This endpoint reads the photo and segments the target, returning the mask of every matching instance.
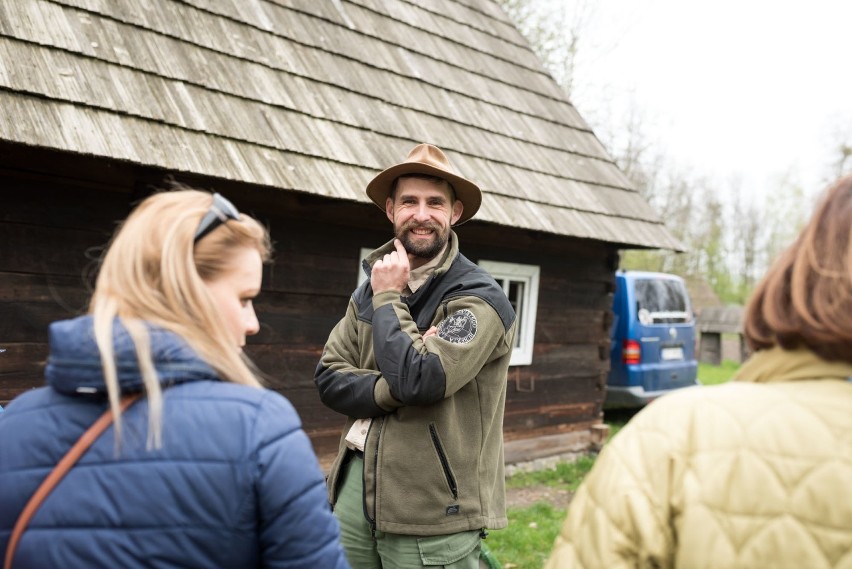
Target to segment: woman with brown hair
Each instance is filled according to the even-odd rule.
[[[754,353],[729,384],[691,388],[660,398],[638,413],[607,446],[575,496],[546,568],[600,567],[711,568],[727,567],[756,568],[852,567],[852,501],[849,497],[852,476],[852,177],[843,178],[831,187],[797,240],[772,266],[751,297],[744,321],[745,336]]]
[[[220,195],[192,190],[157,193],[137,206],[115,236],[102,262],[89,315],[51,324],[46,387],[19,395],[0,416],[0,548],[9,567],[231,567],[348,568],[339,539],[339,527],[326,501],[324,479],[309,440],[292,405],[279,394],[262,388],[256,371],[242,350],[245,340],[260,329],[252,302],[261,290],[262,264],[269,259],[271,247],[266,230]],[[111,409],[115,425],[99,435],[35,511],[21,532],[11,533],[30,498],[72,446],[106,409]],[[119,402],[135,394],[144,395],[122,413]]]

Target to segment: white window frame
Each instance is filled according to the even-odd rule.
[[[490,273],[502,287],[508,297],[509,291],[509,281],[523,282],[523,295],[520,301],[520,308],[516,316],[520,324],[516,331],[516,343],[510,362],[510,366],[531,365],[533,352],[540,270],[540,266],[484,260],[479,260],[479,266]]]

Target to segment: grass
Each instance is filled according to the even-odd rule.
[[[511,567],[515,569],[540,569],[544,564],[566,515],[566,510],[556,508],[544,502],[538,502],[532,506],[524,508],[508,508],[509,526],[503,530],[491,532],[486,541],[490,550],[503,567]]]
[[[698,377],[700,382],[705,385],[715,385],[728,381],[740,367],[740,363],[730,360],[724,360],[720,366],[715,366],[698,362]]]
[[[486,543],[492,553],[503,566],[515,569],[539,569],[543,566],[568,511],[545,502],[537,502],[531,506],[522,508],[508,508],[509,525],[506,529],[490,533]],[[575,462],[561,462],[553,469],[530,472],[519,472],[508,478],[506,482],[508,488],[544,486],[573,493],[594,464],[594,456],[580,456]]]
[[[508,509],[509,526],[503,530],[491,532],[486,543],[491,552],[505,569],[541,569],[548,556],[566,515],[568,511],[544,502],[537,502],[530,507]],[[595,455],[581,456],[576,462],[559,463],[554,469],[532,472],[519,472],[506,480],[507,488],[527,487],[544,485],[559,490],[574,492],[594,464]],[[737,370],[740,364],[727,359],[720,367],[699,363],[698,375],[702,384],[711,385],[727,382]],[[606,411],[604,422],[610,426],[609,440],[623,427],[638,410],[634,409],[616,409]]]
[[[531,472],[519,472],[507,479],[506,484],[508,488],[528,487],[535,485],[543,485],[568,490],[572,492],[576,490],[582,480],[594,464],[594,456],[581,456],[574,462],[564,462],[557,464],[557,468]]]

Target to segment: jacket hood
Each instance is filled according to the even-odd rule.
[[[51,323],[49,330],[50,353],[45,372],[47,384],[60,393],[68,394],[105,395],[106,391],[100,353],[95,341],[92,316],[83,316],[78,318]],[[174,333],[146,323],[150,339],[150,351],[161,385],[168,385],[201,380],[217,379],[217,374],[183,339]],[[144,391],[144,386],[136,355],[135,347],[127,331],[119,319],[115,319],[113,326],[113,347],[118,380],[122,393]]]

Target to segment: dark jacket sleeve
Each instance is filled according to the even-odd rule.
[[[476,377],[487,361],[510,350],[514,328],[506,329],[493,307],[478,297],[462,296],[445,302],[446,316],[439,325],[439,334],[424,340],[404,303],[394,293],[382,293],[374,296],[373,337],[377,364],[382,373],[377,382],[375,393],[379,403],[385,405],[383,394],[406,405],[428,405],[450,396]]]
[[[349,566],[340,542],[339,527],[327,501],[324,478],[308,437],[303,431],[296,411],[286,399],[271,391],[263,401],[253,433],[255,438],[257,467],[256,492],[257,508],[260,513],[260,540],[262,567],[269,568],[306,569],[322,568],[345,569]]]
[[[346,315],[333,329],[326,344],[321,358],[316,369],[314,379],[321,401],[328,407],[337,412],[353,418],[370,418],[385,415],[401,405],[387,400],[381,407],[375,400],[374,389],[380,376],[377,371],[358,367],[359,355],[357,337],[357,321],[354,300],[350,300]]]
[[[444,393],[446,380],[439,356],[426,350],[424,341],[405,304],[400,301],[399,295],[392,292],[387,292],[374,296],[373,333],[373,342],[377,365],[381,371],[391,396],[406,405],[427,405],[442,399]]]

